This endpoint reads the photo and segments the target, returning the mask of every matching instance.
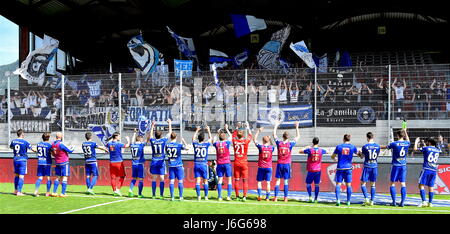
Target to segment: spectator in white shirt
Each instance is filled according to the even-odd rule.
[[[400,119],[401,114],[403,106],[404,100],[404,92],[407,86],[406,83],[405,79],[403,79],[403,83],[397,82],[397,78],[395,78],[393,83],[392,86],[395,92],[395,110],[397,110],[397,113],[396,118]]]

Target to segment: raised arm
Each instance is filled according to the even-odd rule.
[[[169,119],[167,119],[167,122],[169,126],[168,134],[169,138],[172,133],[172,121],[169,117]]]
[[[208,139],[209,137],[208,142],[212,143],[213,141],[212,134],[209,126],[207,124],[206,127],[205,127],[208,133]]]
[[[418,136],[415,141],[413,150],[416,151],[418,151],[418,145],[420,141],[420,139]]]
[[[253,137],[252,130],[251,132],[250,126],[248,122],[245,122],[245,126],[248,132],[248,137],[250,141],[251,141]]]
[[[194,134],[193,133],[192,142],[194,142],[196,140],[197,136],[198,133],[201,129],[198,125]]]
[[[405,136],[407,141],[410,142],[410,139],[407,132],[407,131],[406,127],[404,130],[405,132]]]
[[[295,143],[296,142],[299,140],[300,136],[299,122],[297,120],[295,123],[296,133],[296,137],[294,139]]]
[[[276,120],[274,125],[273,132],[273,138],[275,139],[279,138],[277,136],[277,129],[280,124],[280,121],[278,120]]]
[[[131,144],[130,145],[130,140],[129,136],[124,137],[126,138],[127,142],[124,146],[124,148],[129,148]]]
[[[394,81],[391,86],[394,90],[395,89],[395,85],[397,81],[397,78],[395,78]]]
[[[154,138],[154,131],[156,122],[153,120],[151,124],[151,127],[148,138],[147,137],[147,142],[149,142],[151,138]]]
[[[136,137],[136,133],[139,131],[135,128],[134,131],[131,141],[132,144],[136,143],[135,142]]]
[[[230,131],[229,132],[228,124],[224,124],[226,125],[224,126],[227,133],[229,137],[228,137],[230,141],[232,139],[232,135]]]
[[[257,145],[258,144],[257,139],[260,133],[265,128],[261,127],[259,128],[258,129],[253,139],[254,144]]]

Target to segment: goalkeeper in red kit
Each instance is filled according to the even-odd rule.
[[[242,123],[238,123],[238,124],[232,136],[232,140],[234,152],[234,176],[235,184],[234,182],[235,187],[234,187],[236,194],[237,199],[240,199],[239,192],[240,194],[239,187],[239,182],[242,178],[243,188],[243,196],[242,201],[246,201],[246,199],[248,188],[248,161],[247,156],[249,143],[252,141],[252,134],[247,121],[244,126],[248,131],[248,135],[246,139],[244,130],[240,129]]]

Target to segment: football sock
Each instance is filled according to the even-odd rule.
[[[243,185],[244,189],[243,192],[243,196],[246,197],[247,196],[248,188],[248,183],[247,179],[243,179]]]
[[[376,192],[376,188],[377,187],[373,186],[371,188],[371,201],[374,201],[374,199]]]
[[[156,181],[152,181],[152,195],[153,197],[157,195],[155,195],[156,193],[156,184],[157,186]]]
[[[234,184],[236,197],[239,197],[239,180],[235,180],[235,183]]]
[[[391,186],[390,188],[390,192],[392,200],[393,203],[396,204],[396,190],[395,186]]]
[[[401,204],[404,204],[404,200],[405,202],[407,192],[406,187],[401,187]]]
[[[54,183],[53,192],[54,193],[56,193],[59,185],[59,179],[55,179]]]
[[[24,179],[19,177],[17,188],[18,186],[18,189],[17,189],[20,193],[22,190],[22,188],[24,183]]]
[[[179,196],[179,197],[183,197],[183,194],[184,186],[183,182],[178,182]]]
[[[420,189],[420,194],[422,201],[426,201],[426,194],[424,189]]]
[[[434,195],[434,192],[429,192],[429,203],[432,203]]]
[[[336,196],[336,200],[339,201],[340,199],[340,192],[341,188],[340,185],[336,185],[335,192]]]
[[[14,186],[15,190],[18,190],[18,185],[17,187],[19,178],[17,175],[14,179]]]
[[[62,185],[62,189],[61,194],[65,195],[67,187],[67,181],[65,181],[63,180],[61,184]]]
[[[286,183],[284,186],[284,197],[288,197],[289,187],[288,183],[287,185]]]
[[[221,198],[222,198],[222,184],[219,183],[218,186],[218,197]]]
[[[231,197],[232,189],[232,185],[230,182],[227,187],[227,197]]]
[[[172,183],[171,182],[169,186],[170,191],[170,195],[173,199],[174,196],[173,194],[174,192],[174,184]]]
[[[50,192],[51,188],[52,182],[49,178],[47,181],[47,192]]]
[[[90,177],[86,177],[86,183],[87,189],[90,189],[91,183],[91,178]]]
[[[94,189],[93,188],[96,184],[98,177],[99,176],[92,176],[91,182],[90,185],[90,189]]]
[[[347,202],[350,202],[351,200],[352,192],[352,188],[353,187],[349,186],[347,188]]]
[[[161,183],[160,181],[160,196],[162,197],[164,193],[164,189],[165,183],[163,180]]]
[[[278,195],[279,189],[279,185],[275,185],[274,192],[274,197],[277,197]]]
[[[315,185],[315,200],[317,200],[319,193],[320,189],[319,185]]]
[[[196,189],[197,197],[200,197],[200,184],[198,183],[196,183],[195,187]]]
[[[139,180],[138,185],[138,195],[142,195],[142,193],[144,185],[143,180]]]
[[[312,193],[312,189],[311,184],[307,184],[306,186],[308,194],[308,195],[310,198],[312,194],[310,193]]]
[[[210,184],[206,183],[204,185],[204,191],[206,198],[208,195],[209,189],[209,185]]]
[[[135,185],[136,181],[136,179],[132,179],[130,185],[129,190],[132,191]]]
[[[365,185],[361,185],[361,190],[364,196],[364,198],[367,198],[367,189]]]
[[[42,181],[42,179],[37,179],[36,184],[35,182],[35,186],[36,190],[38,190]]]

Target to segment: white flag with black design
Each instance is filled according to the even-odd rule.
[[[143,75],[147,75],[149,73],[153,72],[159,62],[159,51],[144,41],[142,36],[140,35],[134,37],[129,41],[127,45],[132,56],[138,66],[142,72]]]
[[[43,42],[43,46],[32,51],[28,55],[26,59],[22,62],[21,67],[14,71],[14,75],[20,75],[23,79],[28,80],[33,83],[42,83],[45,78],[47,67],[52,59],[55,55],[57,51],[59,45],[59,41],[55,39],[45,35]]]

